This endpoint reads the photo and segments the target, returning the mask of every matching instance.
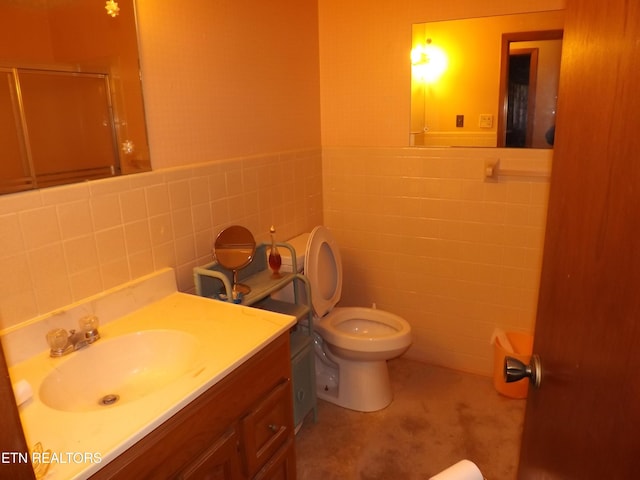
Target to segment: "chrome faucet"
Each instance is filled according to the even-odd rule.
[[[79,323],[80,331],[73,329],[68,332],[64,329],[60,328],[53,329],[47,333],[46,338],[50,348],[50,357],[60,357],[85,347],[97,341],[100,337],[98,329],[99,322],[97,316],[89,316],[80,319]]]

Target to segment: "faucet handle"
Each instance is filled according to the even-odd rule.
[[[84,317],[79,320],[79,325],[80,329],[86,332],[87,331],[97,330],[99,324],[99,320],[97,316],[93,315],[89,315]]]
[[[98,330],[99,324],[99,320],[97,316],[93,315],[88,316],[84,317],[79,320],[79,326],[84,335],[89,341],[91,343],[96,340],[100,338]]]
[[[46,336],[47,341],[51,351],[63,351],[67,345],[68,341],[68,334],[66,330],[61,328],[56,328],[49,331]]]

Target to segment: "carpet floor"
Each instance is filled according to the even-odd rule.
[[[516,476],[525,405],[526,401],[507,398],[497,393],[493,386],[491,378],[469,374],[434,366],[399,357],[388,363],[395,398],[390,406],[377,412],[364,413],[348,410],[318,399],[318,422],[314,423],[311,414],[304,422],[296,437],[297,469],[297,480],[426,480],[462,459],[469,459],[478,466],[487,480],[514,480]]]

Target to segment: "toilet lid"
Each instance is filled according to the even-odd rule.
[[[337,243],[328,229],[323,226],[317,226],[311,233],[307,242],[304,272],[309,281],[311,290],[312,307],[317,317],[323,317],[336,305],[340,298],[342,286],[342,265],[340,253]]]

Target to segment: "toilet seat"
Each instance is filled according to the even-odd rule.
[[[309,281],[312,293],[311,298],[312,308],[317,319],[323,317],[333,309],[341,297],[343,274],[340,251],[336,241],[330,231],[325,226],[316,226],[310,234],[307,243],[304,264],[304,272]]]

